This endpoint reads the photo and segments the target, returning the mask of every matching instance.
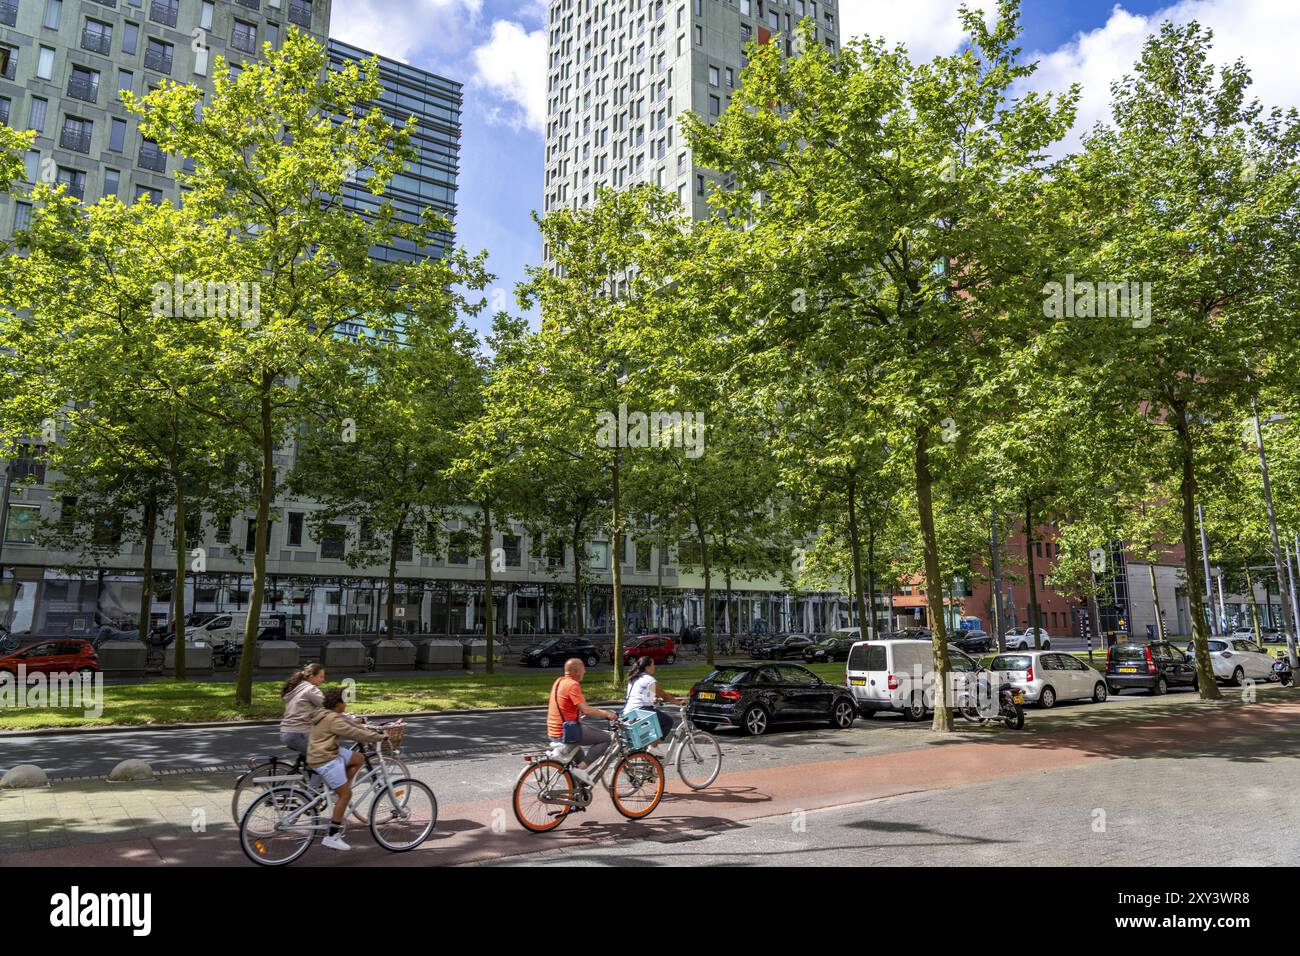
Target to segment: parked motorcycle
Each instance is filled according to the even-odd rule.
[[[1293,671],[1289,659],[1280,653],[1277,659],[1272,666],[1273,676],[1284,686],[1290,686],[1293,682]]]
[[[215,666],[233,668],[237,666],[242,654],[242,643],[231,640],[222,645],[213,645],[213,662]]]
[[[1006,681],[999,685],[995,694],[991,681],[981,673],[976,675],[971,686],[959,696],[957,710],[964,719],[981,724],[993,721],[1003,721],[1009,729],[1018,730],[1024,728],[1024,692]]]

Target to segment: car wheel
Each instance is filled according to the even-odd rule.
[[[1097,682],[1094,688],[1092,699],[1094,703],[1102,703],[1106,701],[1108,696],[1107,685],[1103,682]]]
[[[856,716],[856,707],[852,702],[846,699],[839,699],[833,706],[831,716],[831,726],[840,729],[847,729],[852,725]]]
[[[598,660],[597,656],[593,654],[594,655],[589,655],[586,659],[586,666],[590,667],[594,667],[598,664]]]
[[[1238,666],[1233,672],[1232,679],[1232,683],[1236,686],[1241,686],[1244,682],[1244,669]]]
[[[1156,696],[1162,696],[1167,693],[1168,687],[1166,678],[1162,674],[1157,680],[1152,689],[1151,693]]]
[[[664,661],[665,665],[670,665],[675,663],[676,658],[676,654],[670,653],[665,656]]]
[[[1050,709],[1055,706],[1056,700],[1056,693],[1052,687],[1048,686],[1042,689],[1039,699],[1039,704],[1042,709]]]
[[[550,660],[549,657],[542,657],[538,659],[537,664],[540,668],[549,668],[550,664]]]
[[[911,704],[904,708],[902,712],[905,720],[911,722],[918,722],[923,720],[925,715],[925,708],[923,703]]]
[[[1043,639],[1042,644],[1042,648],[1045,650],[1051,650],[1051,643],[1050,639]]]
[[[765,709],[759,705],[754,705],[746,710],[742,718],[742,728],[748,736],[761,736],[767,731],[769,718]]]

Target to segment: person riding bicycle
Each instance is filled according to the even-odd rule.
[[[570,771],[580,782],[593,787],[595,781],[584,771],[603,754],[610,744],[609,732],[599,730],[580,720],[582,716],[616,721],[619,715],[588,705],[581,687],[585,672],[584,662],[576,657],[565,661],[563,675],[554,682],[548,704],[547,729],[549,738],[553,744],[564,744],[564,724],[578,722],[581,732],[579,739],[571,742],[587,750],[580,749]]]
[[[362,754],[340,746],[340,738],[365,743],[376,743],[389,735],[384,731],[372,730],[344,716],[346,705],[343,690],[336,688],[324,693],[323,706],[312,715],[307,758],[308,766],[323,778],[326,784],[337,796],[327,837],[322,841],[324,846],[339,850],[349,850],[350,846],[342,839],[343,819],[352,797],[351,781],[364,761]]]
[[[680,705],[687,702],[666,691],[660,689],[655,676],[655,664],[651,657],[643,656],[636,661],[628,679],[627,699],[623,712],[624,717],[636,710],[651,710],[657,714],[661,730],[661,740],[669,735],[675,724],[675,719],[656,704],[661,700]]]
[[[324,694],[319,688],[325,678],[325,668],[319,663],[310,663],[291,675],[282,687],[282,697],[285,706],[284,715],[279,727],[281,744],[305,757],[308,747],[312,716],[323,705]]]

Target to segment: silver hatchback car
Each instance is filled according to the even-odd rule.
[[[1060,700],[1090,699],[1096,703],[1107,700],[1108,691],[1104,675],[1071,654],[1046,651],[1016,651],[999,654],[989,663],[988,670],[1004,681],[1023,691],[1027,702],[1035,703],[1044,708],[1051,708]]]

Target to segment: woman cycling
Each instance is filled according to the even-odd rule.
[[[627,701],[623,711],[624,717],[636,710],[652,710],[657,714],[661,730],[661,737],[667,737],[675,724],[674,718],[662,710],[656,703],[661,700],[676,704],[683,704],[687,702],[671,694],[660,689],[655,676],[655,663],[649,656],[643,656],[638,659],[629,675]]]
[[[284,716],[280,724],[280,738],[283,745],[301,754],[306,755],[311,728],[311,717],[323,705],[324,693],[318,688],[325,681],[325,668],[319,663],[310,663],[291,675],[282,687],[282,696],[285,706]]]

